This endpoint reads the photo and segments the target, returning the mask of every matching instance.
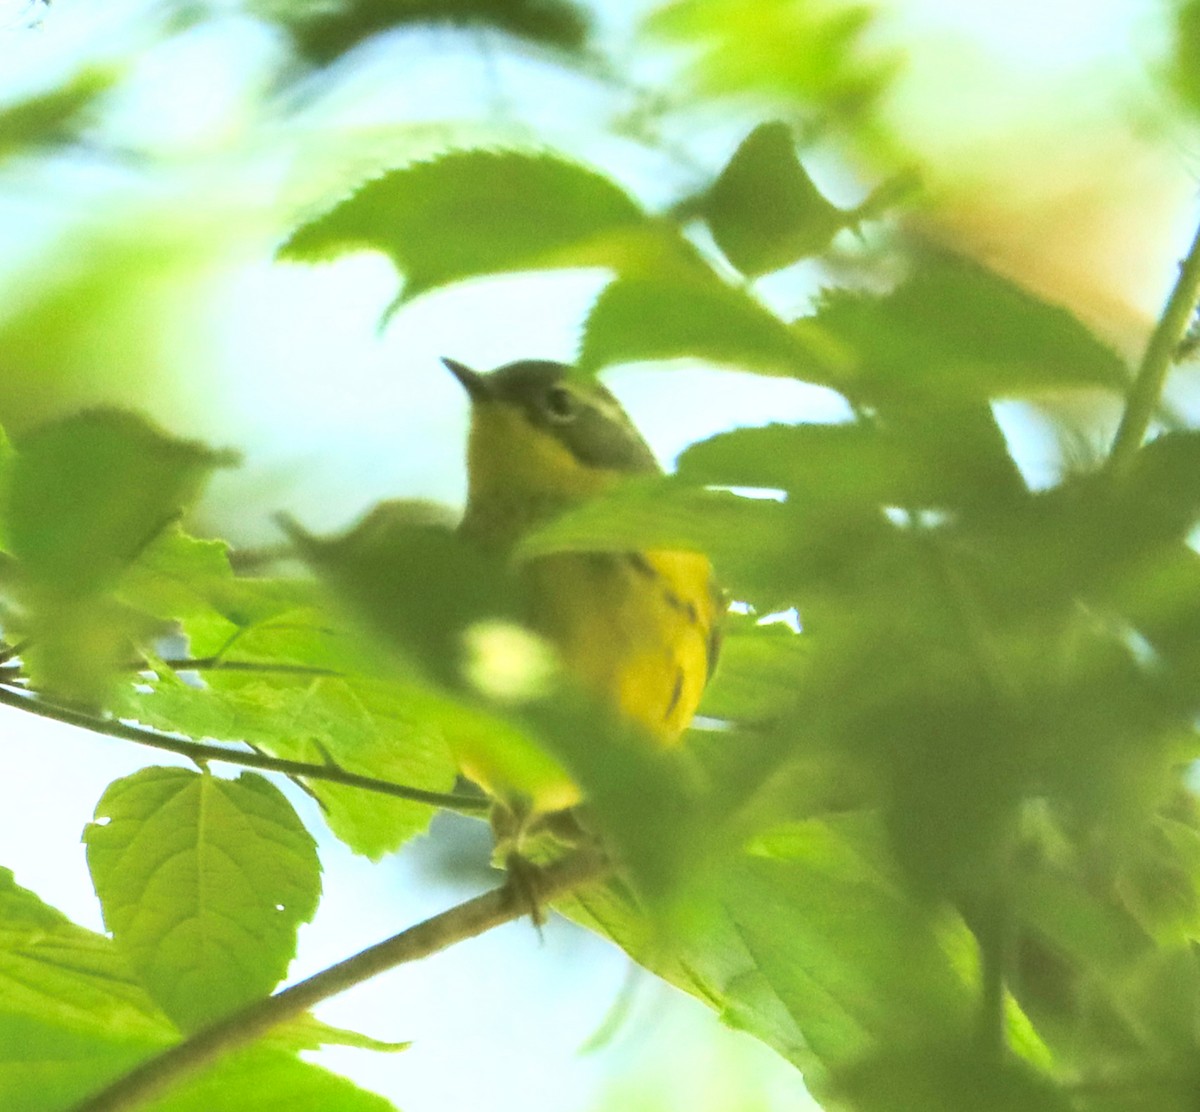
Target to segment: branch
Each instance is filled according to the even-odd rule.
[[[1136,376],[1127,396],[1126,406],[1107,461],[1109,473],[1119,473],[1125,469],[1141,445],[1160,399],[1164,384],[1176,351],[1184,337],[1200,296],[1200,229],[1180,267],[1180,273],[1162,314],[1151,335]]]
[[[243,1048],[286,1021],[296,1018],[320,1002],[389,969],[425,957],[528,913],[529,905],[507,883],[406,930],[268,998],[261,1000],[201,1031],[117,1080],[112,1085],[76,1106],[71,1112],[132,1112],[230,1052]],[[612,869],[606,859],[595,851],[581,850],[536,873],[536,897],[546,902],[606,877]]]
[[[218,761],[300,777],[328,781],[466,814],[479,814],[489,810],[490,802],[484,798],[454,793],[439,793],[352,773],[334,764],[315,764],[278,758],[257,752],[238,750],[219,745],[196,742],[50,703],[40,698],[15,691],[0,684],[0,703],[53,721],[185,756],[197,762]]]
[[[159,662],[175,671],[217,671],[326,677],[339,677],[344,674],[332,668],[279,662],[266,662],[227,660],[217,656],[196,658],[161,658],[155,661],[139,660],[129,662],[124,668],[134,672],[153,671]],[[24,676],[23,666],[17,663],[8,663],[26,647],[22,645],[10,650],[0,652],[0,683],[9,683]]]

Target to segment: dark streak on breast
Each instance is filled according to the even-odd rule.
[[[678,704],[682,694],[684,679],[684,675],[682,669],[676,668],[675,679],[671,697],[664,716],[664,720],[669,719]]]
[[[650,563],[639,552],[631,552],[626,554],[626,559],[630,566],[642,576],[653,579],[657,577],[657,573]]]
[[[719,659],[722,642],[722,632],[719,625],[714,625],[709,632],[706,657],[707,661],[707,671],[706,682],[712,679]]]
[[[663,598],[667,605],[678,612],[684,614],[689,622],[694,625],[699,623],[699,613],[694,603],[690,600],[685,600],[672,590],[664,585],[662,593]],[[654,580],[660,580],[659,573],[645,558],[641,553],[631,552],[624,555],[630,567],[643,577]]]

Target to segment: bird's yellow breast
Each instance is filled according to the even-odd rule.
[[[660,550],[637,553],[561,553],[532,560],[522,569],[530,586],[531,625],[555,645],[565,666],[586,688],[606,699],[663,744],[674,743],[692,719],[715,660],[717,622],[724,608],[707,557],[691,552]]]

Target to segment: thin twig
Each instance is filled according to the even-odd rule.
[[[334,764],[315,764],[278,758],[259,753],[192,741],[54,704],[0,684],[0,704],[16,708],[50,720],[185,756],[197,762],[220,761],[242,766],[283,773],[292,776],[328,781],[466,814],[480,814],[490,807],[489,800],[480,797],[430,791],[352,773]]]
[[[1180,268],[1179,275],[1161,316],[1150,337],[1136,376],[1127,396],[1126,406],[1107,461],[1109,473],[1119,473],[1125,469],[1141,445],[1160,400],[1164,384],[1178,346],[1185,336],[1200,296],[1200,228]]]
[[[203,1030],[117,1080],[107,1088],[76,1106],[71,1112],[133,1112],[228,1053],[247,1046],[277,1026],[301,1015],[318,1003],[393,967],[423,958],[528,913],[528,905],[506,884],[431,918],[326,969]],[[612,869],[604,857],[593,850],[582,850],[549,866],[537,875],[537,898],[546,902],[607,876]]]
[[[161,658],[158,662],[170,667],[175,671],[196,671],[217,670],[243,672],[287,674],[326,677],[336,677],[344,674],[335,669],[317,666],[272,662],[228,660],[218,655],[198,658]],[[133,665],[137,670],[154,670],[154,662]]]

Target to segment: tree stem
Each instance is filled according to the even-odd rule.
[[[50,703],[41,698],[13,690],[0,684],[0,703],[53,721],[185,756],[197,762],[218,761],[299,777],[333,782],[465,814],[481,814],[489,809],[490,801],[485,798],[454,793],[435,792],[352,773],[332,763],[314,764],[273,757],[266,754],[192,741]]]
[[[1128,393],[1125,409],[1108,458],[1107,467],[1110,473],[1119,473],[1125,469],[1141,445],[1160,401],[1164,384],[1176,351],[1186,332],[1200,296],[1200,228],[1180,268],[1180,273],[1162,314],[1149,340],[1137,373]]]
[[[277,1026],[299,1016],[318,1003],[395,966],[420,959],[528,913],[528,904],[507,883],[404,931],[204,1029],[122,1077],[102,1091],[74,1107],[73,1112],[132,1112],[230,1052],[247,1046]],[[538,872],[536,896],[545,902],[603,878],[612,870],[606,859],[596,851],[581,850]]]

